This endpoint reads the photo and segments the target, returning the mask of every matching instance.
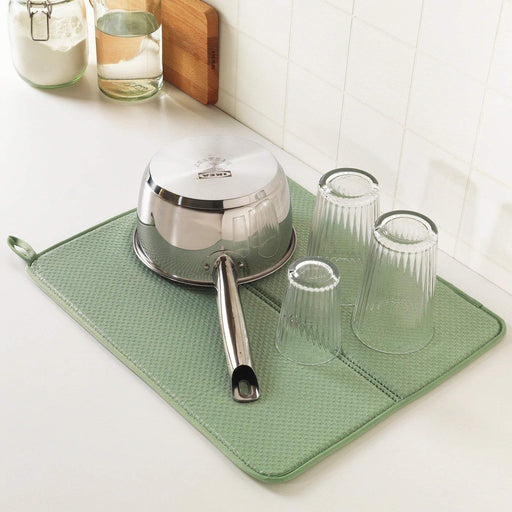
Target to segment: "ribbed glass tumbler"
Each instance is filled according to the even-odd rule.
[[[335,263],[341,274],[341,303],[345,305],[354,305],[362,280],[364,266],[375,221],[379,214],[379,189],[377,180],[370,174],[359,169],[343,168],[333,170],[323,175],[319,183],[311,231],[309,237],[307,253],[310,256],[319,256],[324,257]]]
[[[288,274],[289,286],[281,308],[276,338],[276,347],[283,356],[291,361],[305,365],[316,365],[328,362],[337,356],[340,350],[341,326],[341,318],[339,304],[339,287],[340,277],[338,269],[330,262],[322,258],[300,258],[289,267]]]
[[[366,346],[378,351],[393,354],[404,354],[414,352],[423,348],[431,341],[434,333],[433,318],[433,303],[436,281],[437,228],[431,220],[421,214],[410,211],[401,210],[389,212],[379,217],[376,222],[361,289],[354,310],[352,327],[355,334]]]

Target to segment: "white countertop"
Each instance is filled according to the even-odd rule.
[[[24,265],[2,242],[0,271],[2,326],[0,349],[0,510],[7,512],[55,512],[200,510],[287,511],[321,510],[410,512],[435,511],[510,511],[512,500],[512,347],[510,334],[497,346],[436,389],[396,413],[363,436],[288,483],[271,485],[257,482],[238,469],[203,436],[37,288],[25,274]],[[2,159],[0,197],[1,239],[12,233],[28,241],[38,251],[135,205],[140,179],[149,159],[167,140],[198,134],[239,134],[263,143],[273,151],[291,177],[312,191],[320,175],[216,108],[203,106],[168,85],[158,97],[139,104],[118,103],[103,96],[97,89],[93,64],[79,84],[65,90],[47,91],[32,89],[18,78],[9,61],[8,45],[3,34],[0,73],[2,83],[0,152]],[[512,297],[441,252],[438,272],[505,318],[512,323]]]

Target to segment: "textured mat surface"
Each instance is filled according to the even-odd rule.
[[[343,355],[324,366],[306,367],[293,364],[280,356],[273,345],[280,305],[286,286],[285,269],[252,284],[240,287],[254,362],[262,391],[260,400],[251,404],[239,404],[232,400],[217,315],[215,294],[212,290],[182,286],[162,279],[144,267],[134,255],[131,243],[137,215],[132,210],[37,254],[26,254],[30,274],[41,288],[206,436],[239,467],[254,477],[266,481],[281,481],[294,477],[312,464],[350,441],[400,407],[438,384],[489,348],[503,336],[505,327],[501,319],[444,281],[439,280],[436,295],[436,333],[434,341],[423,351],[405,356],[388,356],[370,350],[356,340],[350,329],[350,308],[343,309]],[[295,184],[290,182],[295,226],[298,236],[298,246],[294,259],[304,254],[315,197]]]

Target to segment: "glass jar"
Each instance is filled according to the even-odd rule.
[[[162,87],[161,8],[161,0],[90,0],[94,7],[98,80],[99,87],[102,92],[111,97],[124,100],[137,100],[150,97],[158,92]]]
[[[85,71],[88,60],[86,12],[83,0],[10,0],[8,21],[13,63],[19,75],[30,84],[36,87],[53,88],[69,85],[79,80]]]

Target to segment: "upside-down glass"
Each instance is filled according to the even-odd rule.
[[[94,8],[95,16],[98,83],[100,90],[107,95],[117,99],[136,100],[149,97],[157,93],[162,88],[161,13],[161,0],[90,0]]]
[[[276,339],[276,346],[279,352],[286,358],[294,362],[306,365],[315,365],[325,363],[335,358],[340,351],[341,319],[339,308],[339,289],[340,275],[338,269],[328,260],[321,258],[302,258],[297,260],[289,267],[288,274],[289,286],[284,300],[281,309]]]
[[[353,331],[364,344],[377,351],[393,354],[405,354],[422,349],[431,341],[434,332],[433,319],[433,303],[436,281],[437,228],[431,220],[421,214],[411,211],[399,210],[388,212],[378,218],[374,229],[362,286],[354,309],[353,320]]]
[[[379,214],[379,189],[377,180],[370,174],[362,170],[347,168],[331,170],[320,178],[312,225],[309,237],[307,253],[310,256],[318,256],[326,258],[335,263],[341,274],[341,304],[354,305],[361,284],[365,261],[375,220]]]

